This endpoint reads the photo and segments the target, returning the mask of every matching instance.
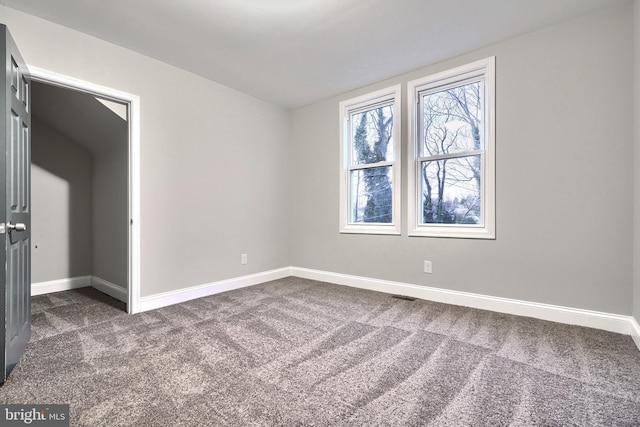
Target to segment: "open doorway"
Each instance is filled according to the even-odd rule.
[[[39,70],[32,70],[32,176],[31,181],[33,210],[32,217],[32,295],[86,286],[90,286],[125,303],[129,313],[137,312],[139,296],[138,278],[139,252],[138,195],[137,184],[138,102],[137,97],[84,82]]]

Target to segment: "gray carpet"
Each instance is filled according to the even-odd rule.
[[[124,305],[90,288],[33,297],[33,337],[24,357],[0,391],[1,403],[70,403],[72,425],[95,426],[509,426],[640,426],[640,354],[630,337],[597,330],[419,300],[392,299],[389,295],[291,277],[135,315],[124,314]]]

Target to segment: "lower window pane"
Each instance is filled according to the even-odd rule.
[[[421,176],[422,209],[421,214],[422,224],[481,224],[481,155],[463,157],[433,161],[424,161],[421,165]]]
[[[392,223],[392,166],[386,166],[384,167],[379,167],[355,170],[350,172],[350,223]]]

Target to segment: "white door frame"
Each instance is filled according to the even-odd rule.
[[[128,124],[129,133],[128,198],[129,220],[130,224],[128,235],[128,298],[127,311],[131,314],[140,312],[140,165],[140,97],[135,95],[38,68],[39,67],[28,66],[32,80],[39,82],[99,96],[114,101],[127,104],[129,117]]]

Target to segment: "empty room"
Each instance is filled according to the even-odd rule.
[[[447,2],[430,0],[189,0],[170,2],[147,0],[0,0],[0,20],[5,62],[2,140],[4,212],[0,225],[4,323],[0,412],[1,425],[216,426],[640,426],[640,0],[500,0]],[[118,164],[96,160],[112,145],[104,128],[90,117],[108,117],[118,124]]]

